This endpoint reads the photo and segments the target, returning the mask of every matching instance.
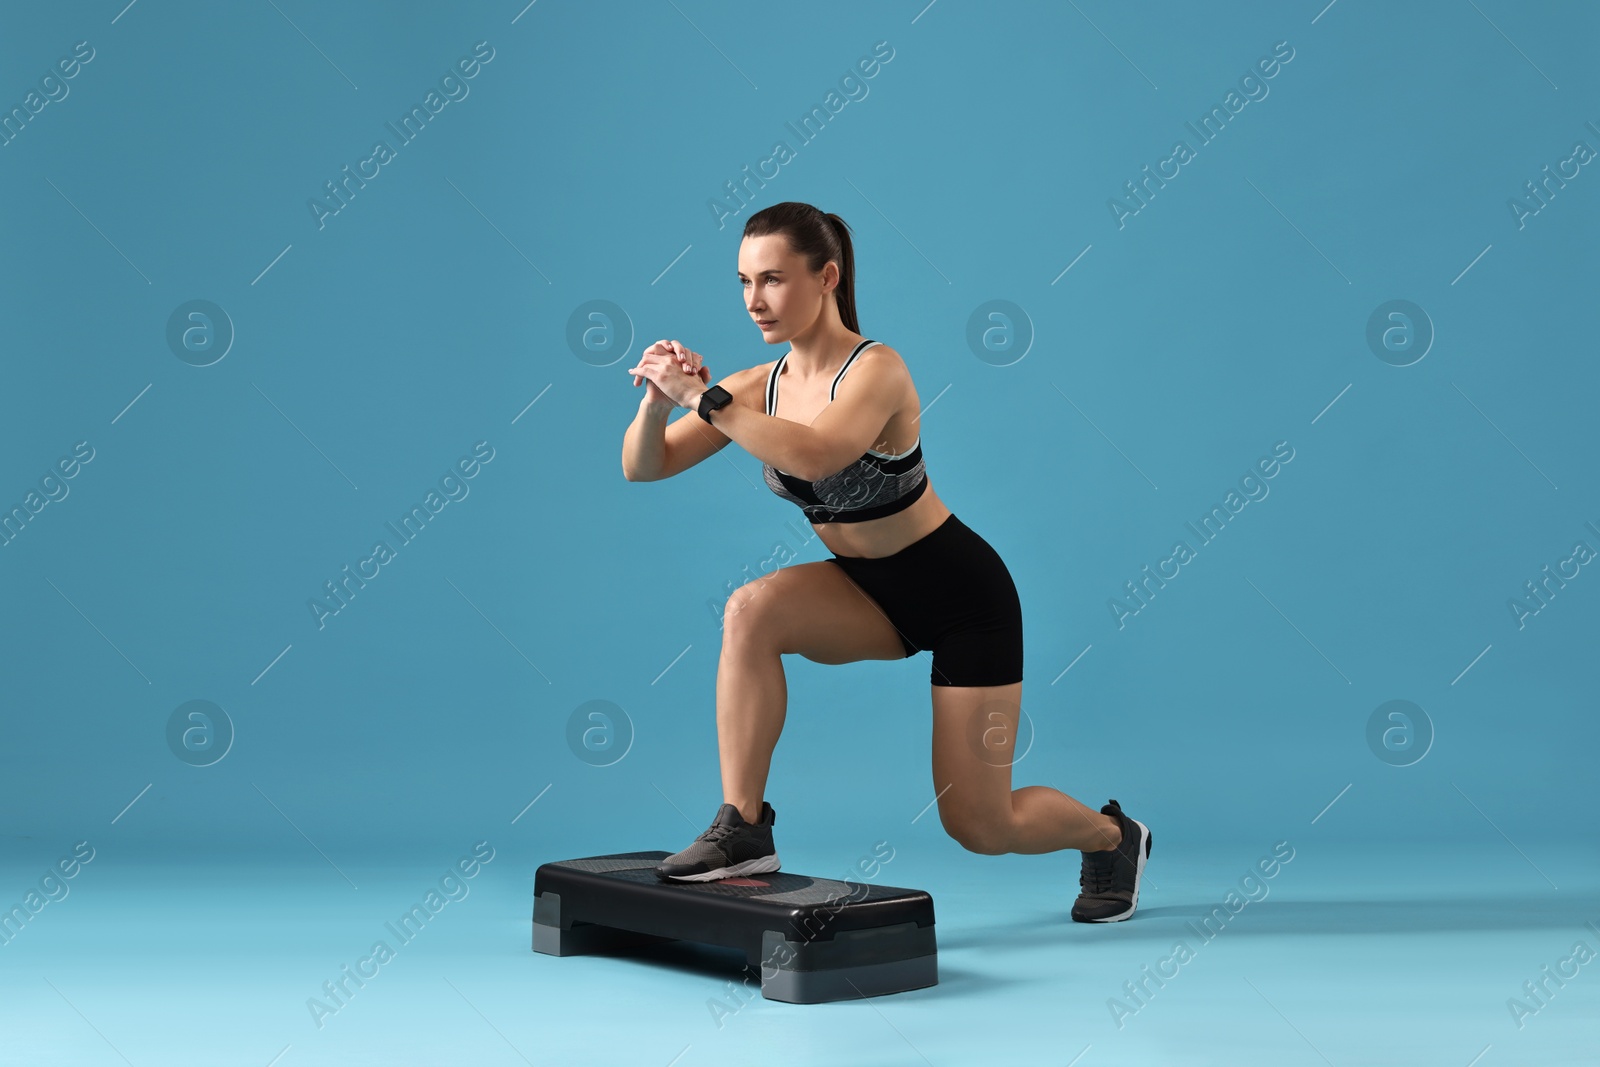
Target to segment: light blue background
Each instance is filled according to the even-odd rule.
[[[999,550],[1018,582],[1027,625],[1024,706],[1036,732],[1014,784],[1051,784],[1096,807],[1116,795],[1172,855],[1212,856],[1222,873],[1193,894],[1208,900],[1280,838],[1351,859],[1327,869],[1358,899],[1422,876],[1411,847],[1452,847],[1508,881],[1506,909],[1553,901],[1560,919],[1492,970],[1471,1006],[1487,1034],[1507,1029],[1502,1002],[1600,913],[1562,864],[1593,861],[1597,592],[1588,566],[1520,629],[1507,603],[1581,541],[1600,550],[1593,321],[1597,200],[1589,165],[1520,227],[1507,202],[1583,142],[1600,150],[1595,8],[1583,3],[993,4],[472,3],[12,4],[0,42],[0,106],[10,109],[81,39],[96,55],[0,152],[5,260],[0,506],[12,508],[82,439],[95,456],[0,554],[4,657],[0,798],[6,905],[80,839],[98,851],[76,886],[155,863],[295,869],[333,898],[363,865],[400,864],[394,909],[480,839],[499,850],[488,870],[508,908],[484,943],[525,956],[533,868],[569,856],[684,846],[721,802],[715,739],[716,606],[781,545],[805,562],[828,554],[737,445],[674,480],[627,483],[619,449],[639,396],[623,368],[658,336],[702,351],[716,377],[777,357],[746,318],[735,273],[740,227],[755,209],[793,198],[841,214],[855,230],[861,330],[904,354],[920,391],[928,474],[946,504]],[[907,859],[890,881],[934,885],[913,863],[949,862],[976,883],[1016,862],[967,855],[922,810],[930,803],[928,654],[827,667],[788,657],[789,714],[768,789],[787,870],[834,876],[882,838]],[[482,440],[494,458],[345,608],[320,627],[307,605]],[[1107,605],[1282,440],[1295,458],[1122,629]],[[495,57],[322,228],[307,205],[482,40]],[[286,984],[250,1055],[269,1060],[317,983],[362,945],[381,903]],[[168,317],[194,298],[222,306],[237,334],[225,359],[196,368],[168,348]],[[194,768],[168,749],[168,717],[196,698],[221,706],[237,733],[225,759]],[[1365,341],[1374,309],[1399,298],[1421,305],[1437,335],[1420,362],[1390,366]],[[1420,763],[1390,766],[1366,742],[1373,709],[1400,698],[1424,709],[1435,736]],[[7,950],[52,1013],[64,1006],[31,976],[84,935],[62,902]],[[1032,346],[1019,362],[980,358],[966,342],[973,313],[993,299],[1020,306]],[[1209,145],[1187,130],[1282,40],[1295,54]],[[787,129],[882,40],[894,54],[808,145]],[[625,756],[597,767],[568,746],[568,719],[592,700],[615,703]],[[1120,228],[1107,203],[1183,138],[1196,158]],[[626,349],[576,352],[567,340],[575,311],[598,299],[624,310]],[[709,204],[782,138],[796,157],[720,226]],[[1076,881],[1076,853],[1053,856],[1063,917]],[[1107,977],[1080,1008],[1103,1028]]]

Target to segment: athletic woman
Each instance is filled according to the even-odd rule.
[[[623,472],[631,482],[671,478],[734,441],[763,462],[766,485],[801,508],[832,557],[784,567],[736,589],[726,603],[715,697],[723,802],[710,828],[655,869],[663,880],[704,881],[779,870],[772,834],[775,812],[763,797],[772,755],[786,716],[785,653],[826,664],[902,658],[931,649],[933,783],[943,828],[966,849],[987,855],[1082,849],[1081,888],[1070,917],[1081,922],[1123,921],[1133,913],[1152,835],[1113,799],[1098,812],[1052,787],[1011,787],[1023,670],[1022,614],[1012,576],[994,549],[944,506],[926,476],[920,441],[920,402],[905,361],[895,349],[860,334],[856,316],[852,241],[843,220],[803,203],[785,201],[753,214],[745,225],[737,260],[745,307],[768,345],[790,345],[779,359],[732,373],[715,386],[701,356],[672,339],[649,346],[629,372],[646,391],[623,444]],[[691,412],[668,424],[678,406]]]

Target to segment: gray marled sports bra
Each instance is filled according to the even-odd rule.
[[[811,483],[764,463],[763,478],[774,493],[800,506],[809,522],[816,523],[865,521],[890,515],[910,507],[928,487],[919,435],[910,450],[896,455],[870,450],[844,469]],[[772,415],[776,409],[778,381],[789,353],[778,359],[769,375],[766,393],[766,414]],[[865,339],[851,354],[830,385],[829,400],[833,400],[838,383],[863,351],[881,343]]]

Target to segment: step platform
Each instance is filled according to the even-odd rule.
[[[661,881],[653,869],[669,852],[643,851],[543,863],[536,871],[532,948],[537,952],[558,956],[618,951],[680,940],[740,949],[749,967],[759,969],[763,997],[791,1004],[863,998],[937,985],[937,958],[932,897],[926,891],[778,872],[706,882]]]

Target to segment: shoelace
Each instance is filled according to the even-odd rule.
[[[1098,895],[1113,888],[1117,853],[1112,851],[1104,854],[1087,852],[1083,854],[1082,871],[1080,875],[1080,886],[1088,895]]]
[[[735,827],[730,824],[721,823],[714,824],[701,834],[698,839],[715,843],[720,841],[734,831]]]

